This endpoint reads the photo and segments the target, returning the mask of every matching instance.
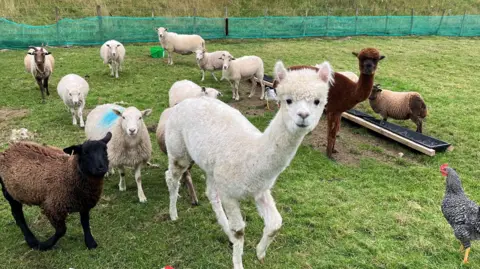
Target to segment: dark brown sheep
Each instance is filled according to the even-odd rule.
[[[66,218],[69,213],[79,212],[84,233],[85,244],[89,249],[96,248],[97,244],[90,231],[89,218],[89,212],[97,204],[103,189],[103,178],[108,169],[107,143],[112,138],[109,132],[103,139],[90,141],[63,149],[45,146],[29,142],[22,142],[16,143],[0,155],[0,183],[4,196],[10,204],[13,217],[23,233],[27,243],[32,249],[45,250],[51,249],[66,232]],[[39,205],[55,230],[55,234],[44,242],[39,242],[35,236],[30,230],[25,220],[22,208],[23,204],[30,205]]]

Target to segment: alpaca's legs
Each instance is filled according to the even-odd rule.
[[[328,132],[327,143],[327,156],[332,159],[332,154],[338,152],[334,149],[336,138],[336,134],[338,133],[340,125],[340,120],[341,114],[339,113],[327,113]]]
[[[77,125],[77,122],[75,110],[74,108],[70,108],[70,110],[72,117],[72,123],[73,125]]]
[[[56,208],[53,210],[49,208],[45,209],[44,208],[44,212],[51,224],[55,229],[55,234],[46,241],[44,242],[40,242],[38,246],[38,249],[43,251],[44,250],[48,250],[52,248],[57,242],[59,239],[65,235],[67,229],[66,225],[65,220],[67,216],[67,212],[59,212]]]
[[[251,89],[250,96],[249,94],[248,98],[254,97],[253,96],[255,93],[256,86],[256,82],[253,76],[251,79],[252,88]]]
[[[222,206],[222,202],[216,190],[212,188],[208,182],[207,183],[207,191],[206,189],[207,196],[212,206],[212,208],[216,215],[217,220],[219,224],[222,228],[225,233],[228,237],[230,242],[234,243],[235,239],[230,229],[228,221],[225,213]]]
[[[84,125],[83,113],[84,105],[85,104],[83,101],[82,103],[79,107],[77,111],[77,114],[79,118],[80,122],[80,127],[84,127],[85,123]]]
[[[16,222],[16,223],[20,228],[24,236],[24,238],[30,248],[37,248],[39,243],[39,242],[29,228],[27,224],[24,216],[23,209],[22,210],[23,205],[17,201],[13,199],[10,194],[6,191],[5,187],[3,187],[2,190],[4,196],[9,203],[11,207],[11,212]],[[1,180],[0,178],[0,182],[1,184]]]
[[[235,100],[239,101],[237,100],[241,99],[239,97],[239,85],[240,81],[239,80],[234,82],[236,96]]]
[[[223,206],[225,210],[228,220],[230,230],[233,235],[233,259],[234,269],[243,269],[242,257],[243,253],[244,243],[244,239],[245,223],[243,220],[240,208],[239,201],[232,199],[225,199],[223,202]]]
[[[118,167],[120,177],[119,186],[119,190],[122,191],[126,191],[126,186],[125,177],[124,179],[125,175],[125,172],[124,167]]]
[[[275,205],[275,202],[271,194],[269,189],[255,198],[256,203],[258,211],[264,220],[265,225],[262,238],[257,246],[257,258],[263,263],[266,253],[268,247],[278,232],[282,225],[282,218]]]
[[[198,205],[198,199],[196,194],[195,189],[193,185],[191,176],[190,169],[188,169],[182,176],[183,180],[185,183],[187,187],[191,200],[191,204],[194,205]]]
[[[205,72],[202,68],[201,70],[202,72],[202,77],[201,81],[204,81]]]
[[[215,75],[213,71],[211,71],[211,74],[216,81],[218,81],[218,80]]]
[[[89,211],[83,211],[85,212],[80,212],[80,217],[82,228],[83,228],[84,236],[85,243],[88,249],[93,249],[97,247],[97,244],[93,237],[91,233],[90,226],[90,218]]]
[[[176,204],[177,203],[179,187],[181,178],[183,174],[188,168],[191,161],[185,161],[184,165],[181,163],[185,160],[175,159],[169,155],[169,165],[168,169],[165,173],[165,179],[169,190],[170,204],[169,212],[171,220],[175,220],[178,218],[178,214]]]
[[[140,163],[135,169],[135,179],[137,184],[137,188],[138,196],[140,202],[143,203],[147,201],[147,199],[144,193],[142,185],[141,176],[141,170],[142,166]]]

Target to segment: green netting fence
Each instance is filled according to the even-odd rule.
[[[153,28],[162,26],[167,27],[171,31],[183,34],[198,34],[207,39],[244,38],[289,38],[312,37],[336,37],[361,35],[380,36],[434,35],[445,36],[461,36],[465,37],[480,36],[480,15],[457,15],[453,16],[319,16],[300,17],[272,16],[245,18],[227,18],[181,17],[122,17],[104,16],[90,17],[78,19],[63,19],[52,25],[34,26],[16,23],[0,17],[0,48],[25,48],[31,45],[37,46],[42,44],[52,46],[83,45],[96,45],[101,44],[110,39],[115,39],[123,43],[142,42],[155,42],[159,41]]]

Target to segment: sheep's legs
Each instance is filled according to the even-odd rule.
[[[265,97],[265,87],[264,83],[263,78],[260,80],[261,88],[261,95],[260,99],[263,100]]]
[[[230,84],[232,88],[232,99],[235,99],[236,95],[235,88],[234,84],[229,80],[228,81]]]
[[[202,72],[202,77],[201,81],[204,81],[205,72],[202,68],[201,70]]]
[[[173,65],[173,62],[172,53],[167,50],[168,58],[168,63],[169,65]]]
[[[230,242],[234,243],[235,239],[231,231],[227,217],[224,210],[223,211],[222,202],[217,191],[211,188],[209,183],[207,181],[207,188],[206,193],[209,200],[212,206],[212,208],[215,213],[218,222],[222,229],[228,237]]]
[[[213,71],[212,70],[211,74],[216,81],[218,81],[218,80],[215,75]]]
[[[147,201],[147,199],[144,193],[142,185],[141,176],[141,170],[142,166],[140,163],[135,169],[135,179],[137,184],[137,188],[138,196],[140,202],[143,203]]]
[[[235,96],[235,100],[239,101],[237,100],[241,99],[239,97],[239,85],[240,81],[234,81]]]
[[[48,83],[49,77],[47,77],[43,79],[43,85],[47,95],[47,96],[51,95],[49,93]]]
[[[70,110],[72,117],[72,123],[73,125],[77,125],[77,122],[75,110],[74,108],[70,108]]]
[[[65,221],[67,214],[66,212],[53,212],[50,210],[45,210],[45,214],[49,220],[51,224],[55,229],[55,234],[46,241],[44,242],[39,243],[38,248],[38,249],[42,251],[51,249],[57,242],[60,238],[64,236],[67,230]]]
[[[39,242],[29,228],[26,222],[23,211],[23,205],[17,201],[13,199],[3,186],[3,188],[2,192],[4,196],[9,203],[11,207],[11,211],[16,223],[20,228],[24,236],[24,238],[30,248],[32,248],[36,249],[38,246]]]
[[[186,165],[181,165],[182,160],[174,160],[169,155],[169,165],[168,169],[165,173],[165,179],[169,190],[170,202],[169,211],[171,220],[175,220],[178,218],[178,214],[176,204],[177,203],[179,187],[181,178],[184,172],[188,169],[190,162],[187,162]]]
[[[233,259],[234,269],[243,269],[242,257],[243,253],[244,243],[245,223],[243,220],[240,208],[239,201],[232,199],[226,199],[223,203],[228,220],[229,225],[231,232],[233,235]]]
[[[255,78],[252,77],[251,79],[251,83],[252,85],[250,95],[248,96],[249,98],[253,97],[254,93],[255,95],[256,83]],[[262,99],[261,97],[260,99]]]
[[[191,204],[194,205],[198,205],[198,199],[196,195],[195,189],[193,185],[191,176],[190,169],[186,169],[188,170],[182,175],[183,181],[186,185],[191,199]]]
[[[119,77],[118,73],[119,69],[119,63],[115,63],[114,67],[115,71],[114,69],[115,73],[115,78],[118,78]]]
[[[415,123],[417,127],[416,132],[421,133],[422,133],[422,119],[416,116],[411,115],[411,120]]]
[[[45,95],[44,90],[43,83],[41,78],[36,78],[37,83],[39,86],[41,93],[42,99],[42,103],[45,103]]]
[[[328,129],[327,134],[328,132],[327,143],[327,156],[332,159],[332,154],[338,152],[334,149],[336,138],[336,134],[338,133],[340,125],[340,120],[341,114],[339,113],[327,113],[327,117]]]
[[[80,122],[80,127],[84,127],[85,123],[84,124],[83,114],[84,104],[82,101],[82,103],[79,107],[77,111],[77,114],[79,118]]]
[[[269,246],[278,232],[282,225],[282,218],[275,205],[275,202],[269,189],[255,198],[257,208],[259,213],[264,220],[265,225],[262,238],[256,248],[257,252],[257,258],[262,262],[264,260],[268,246]]]
[[[110,74],[113,78],[114,74],[115,68],[115,62],[114,64],[113,60],[111,64],[109,64],[110,68],[110,72],[111,70]]]
[[[126,191],[126,187],[125,178],[124,179],[125,175],[125,172],[124,167],[118,167],[119,173],[120,174],[119,189],[121,191]]]
[[[83,228],[84,234],[85,243],[88,249],[93,249],[97,247],[97,244],[93,237],[91,233],[90,226],[90,220],[89,211],[83,211],[85,212],[80,212],[80,216],[82,228]]]

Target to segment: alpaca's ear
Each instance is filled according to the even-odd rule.
[[[79,145],[74,145],[63,149],[63,152],[69,155],[76,154],[81,154],[82,152],[82,146],[81,144]]]
[[[333,69],[330,64],[330,63],[326,61],[316,66],[319,69],[318,74],[321,80],[327,83],[332,84],[333,84]]]
[[[116,115],[121,116],[122,116],[122,112],[116,109],[112,109],[112,110]]]
[[[379,61],[385,58],[385,56],[383,55],[381,55]]]
[[[143,111],[141,111],[142,116],[147,117],[145,116],[149,116],[152,112],[152,109],[147,109]]]
[[[101,141],[106,144],[110,141],[112,137],[112,133],[111,132],[107,132],[106,136],[99,141]]]
[[[280,81],[281,81],[285,78],[287,74],[287,70],[284,65],[282,61],[277,61],[274,68],[275,80]]]
[[[352,52],[352,54],[356,56],[358,59],[358,53],[356,52]]]

